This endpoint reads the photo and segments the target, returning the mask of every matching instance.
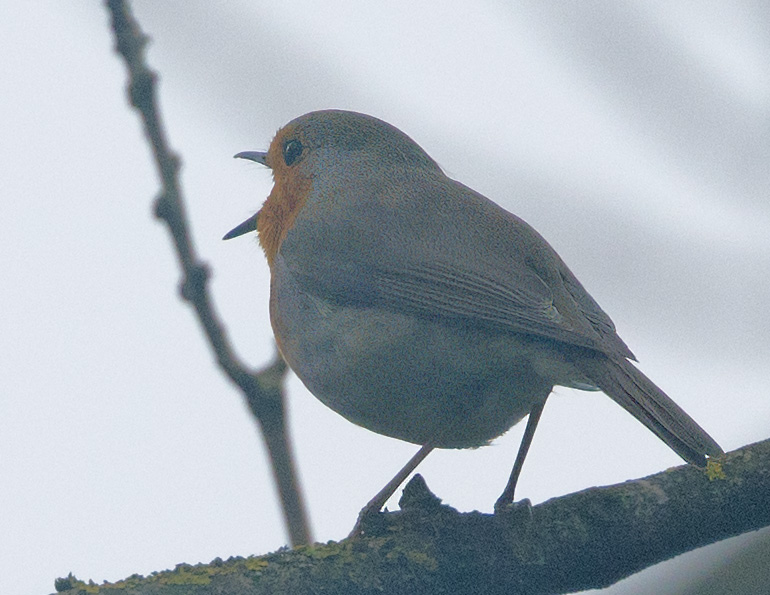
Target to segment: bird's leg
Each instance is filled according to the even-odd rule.
[[[375,495],[373,499],[368,502],[358,515],[357,521],[349,537],[359,536],[362,532],[362,524],[367,517],[380,511],[385,503],[412,472],[430,453],[435,448],[431,445],[427,444],[422,446],[419,450],[389,482],[382,490]]]
[[[545,404],[545,399],[533,406],[529,413],[526,427],[509,480],[502,494],[495,503],[494,508],[495,512],[502,512],[513,503],[515,488],[536,429]]]

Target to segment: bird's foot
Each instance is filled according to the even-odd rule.
[[[356,523],[347,538],[357,538],[372,533],[374,528],[378,525],[377,520],[381,518],[381,512],[380,514],[381,505],[378,501],[374,507],[372,502],[370,502],[359,512]]]
[[[531,501],[527,498],[521,500],[516,502],[512,502],[500,497],[495,504],[494,509],[494,514],[502,516],[504,515],[510,518],[515,518],[516,520],[527,521],[531,520],[532,516],[532,508]]]

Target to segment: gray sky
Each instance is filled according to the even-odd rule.
[[[155,2],[135,1],[136,16],[152,39],[148,60],[161,74],[160,97],[171,144],[184,158],[183,181],[196,247],[214,270],[213,296],[241,356],[257,367],[271,359],[272,342],[267,313],[268,268],[254,239],[221,242],[221,235],[258,208],[272,187],[269,171],[231,157],[240,150],[265,149],[277,128],[303,112],[332,107],[366,112],[397,125],[425,148],[449,174],[523,217],[548,239],[614,321],[644,370],[728,450],[769,436],[770,232],[770,9],[761,3],[622,1],[414,2]],[[262,445],[238,395],[216,370],[192,313],[176,298],[179,273],[166,231],[151,217],[150,204],[159,187],[136,116],[126,108],[124,67],[113,53],[106,13],[100,3],[0,3],[2,168],[0,323],[0,593],[51,593],[54,578],[69,573],[99,582],[214,558],[262,553],[284,546],[285,539]],[[546,408],[517,492],[537,502],[584,488],[636,478],[681,463],[675,454],[605,396],[559,388]],[[359,510],[417,448],[356,427],[323,406],[293,376],[289,384],[291,424],[316,540],[346,536]],[[519,426],[485,449],[434,452],[420,468],[431,489],[457,509],[490,511],[508,476],[523,428]],[[676,560],[608,590],[614,595],[631,592],[638,583],[686,576]],[[688,555],[686,565],[695,573],[723,553],[725,545]]]

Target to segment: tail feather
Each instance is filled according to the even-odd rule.
[[[582,371],[604,392],[641,422],[686,461],[699,466],[705,466],[705,456],[717,456],[724,453],[719,445],[679,406],[631,363],[623,358],[618,360],[592,354],[577,362]]]

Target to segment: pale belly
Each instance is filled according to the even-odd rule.
[[[334,304],[299,291],[288,275],[280,275],[272,284],[270,313],[274,331],[284,358],[310,391],[325,404],[349,420],[375,432],[414,443],[446,448],[463,448],[481,446],[502,434],[528,414],[534,403],[544,401],[555,384],[569,384],[571,367],[563,362],[550,343],[526,339],[512,333],[495,333],[482,329],[451,325],[375,308],[361,308]]]

